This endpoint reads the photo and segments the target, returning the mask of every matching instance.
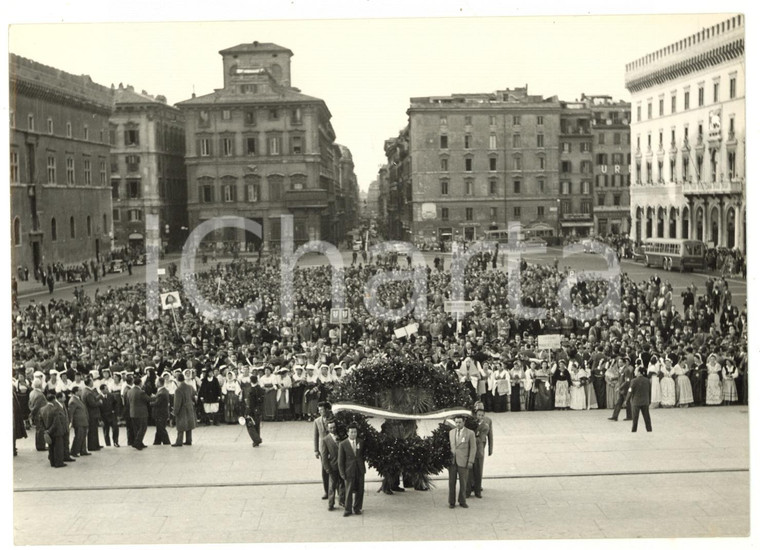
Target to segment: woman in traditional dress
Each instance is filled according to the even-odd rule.
[[[553,376],[553,385],[555,393],[555,408],[559,410],[565,410],[569,408],[570,404],[569,386],[571,378],[570,373],[567,371],[565,359],[560,359],[558,369]]]
[[[717,360],[717,356],[712,352],[707,359],[707,373],[706,396],[706,405],[718,405],[722,403],[723,397],[722,385],[721,383],[720,374],[722,370],[720,365]]]
[[[308,421],[314,420],[319,414],[318,410],[319,396],[319,389],[317,385],[316,367],[312,364],[307,364],[306,370],[303,399],[304,399],[304,419]]]
[[[598,407],[597,399],[595,389],[593,384],[590,366],[587,364],[579,366],[579,373],[581,380],[581,384],[585,393],[585,410],[597,409]]]
[[[527,411],[534,411],[534,404],[536,388],[534,386],[536,371],[536,364],[534,360],[529,360],[529,364],[525,371],[524,376],[525,409]]]
[[[270,365],[266,365],[264,369],[264,375],[259,380],[259,385],[265,390],[264,401],[264,420],[274,420],[277,406],[276,393],[276,388],[277,378],[272,373],[272,368]]]
[[[511,388],[509,371],[508,373],[503,362],[498,361],[496,368],[492,373],[490,379],[493,397],[493,412],[505,412],[508,410],[507,401]]]
[[[723,373],[723,402],[726,406],[738,402],[738,394],[735,380],[739,372],[733,361],[730,359],[725,359],[722,375]]]
[[[692,389],[690,379],[688,375],[689,368],[687,363],[682,359],[674,368],[674,373],[676,377],[676,391],[678,398],[678,406],[682,408],[687,407],[694,402]]]
[[[232,369],[228,369],[225,378],[225,382],[221,389],[224,403],[224,421],[228,424],[234,424],[238,422],[239,412],[238,408],[242,391],[239,383]]]
[[[605,362],[606,368],[604,372],[604,376],[606,388],[606,401],[607,407],[611,409],[614,408],[617,401],[617,397],[616,388],[620,373],[617,366],[617,361],[613,359]]]
[[[650,406],[653,408],[657,408],[660,406],[662,398],[662,392],[660,378],[661,373],[660,370],[660,365],[657,357],[653,355],[650,360],[647,370],[647,375],[651,384],[651,393]]]
[[[534,382],[536,387],[535,404],[535,410],[539,410],[543,411],[552,409],[552,403],[550,387],[551,375],[549,368],[549,363],[546,361],[542,361],[541,365],[541,369],[536,371],[536,378]]]
[[[509,377],[511,385],[510,400],[510,411],[517,412],[521,410],[521,399],[522,387],[524,383],[523,379],[524,375],[522,367],[519,361],[515,360],[509,373]]]
[[[667,408],[674,407],[676,403],[676,393],[673,368],[672,362],[668,357],[661,363],[660,368],[662,375],[660,382],[661,394],[660,406]]]
[[[577,362],[571,360],[569,369],[570,375],[570,384],[569,391],[570,399],[569,406],[571,410],[584,410],[586,407],[586,397],[584,388],[582,382],[583,377]]]
[[[299,363],[294,366],[294,373],[292,377],[291,402],[291,412],[295,420],[302,420],[304,413],[304,394],[306,379],[303,365]]]
[[[292,387],[292,381],[287,367],[282,367],[278,372],[278,377],[276,385],[277,389],[276,395],[277,405],[276,418],[278,421],[290,419],[290,390]]]

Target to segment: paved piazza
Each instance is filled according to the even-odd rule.
[[[448,510],[446,476],[436,479],[437,488],[428,492],[409,491],[389,496],[376,492],[380,483],[373,470],[367,474],[364,516],[343,518],[340,511],[328,512],[321,496],[319,465],[312,452],[312,425],[305,422],[268,423],[263,426],[264,445],[254,450],[242,426],[199,427],[192,448],[151,447],[141,452],[129,447],[107,448],[57,471],[48,466],[45,453],[35,451],[32,438],[19,441],[19,455],[14,461],[14,538],[16,544],[98,544],[448,540],[745,537],[749,534],[749,422],[747,406],[652,410],[653,432],[630,433],[630,421],[608,422],[609,411],[544,411],[492,414],[495,437],[494,454],[485,461],[484,499],[469,499],[470,509]],[[145,441],[152,442],[153,431],[150,427]],[[420,425],[421,435],[433,426]]]

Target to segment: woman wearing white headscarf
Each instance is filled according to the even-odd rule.
[[[722,375],[723,373],[723,398],[724,404],[730,404],[738,401],[738,394],[735,379],[738,374],[738,370],[731,359],[725,359]]]
[[[723,399],[723,395],[720,374],[722,369],[717,360],[717,356],[713,353],[708,356],[707,364],[706,405],[718,405],[722,403]]]
[[[586,407],[586,400],[585,391],[582,384],[583,373],[580,371],[578,363],[575,361],[570,361],[570,386],[569,390],[570,394],[570,399],[569,406],[571,410],[584,410]]]
[[[650,360],[647,370],[647,377],[649,378],[651,385],[651,395],[650,404],[652,408],[657,408],[661,405],[662,398],[661,379],[660,381],[661,368],[658,357],[653,355]]]
[[[225,382],[221,389],[224,401],[224,421],[228,424],[234,424],[238,422],[240,397],[243,392],[233,370],[229,369],[226,373]]]
[[[668,357],[662,363],[661,361],[660,369],[663,375],[660,381],[661,395],[661,406],[667,408],[674,407],[676,403],[676,392],[673,367],[672,362]]]
[[[676,391],[678,399],[678,407],[686,407],[694,402],[693,394],[690,380],[688,374],[689,369],[687,363],[682,360],[674,367],[674,373],[676,377]]]

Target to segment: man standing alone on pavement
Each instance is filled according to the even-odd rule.
[[[74,457],[87,456],[90,454],[87,447],[87,438],[89,423],[88,413],[86,407],[80,398],[78,386],[73,386],[68,405],[68,412],[74,431],[74,437],[69,454]]]
[[[455,417],[455,422],[456,426],[449,433],[450,445],[452,456],[452,460],[449,466],[449,508],[455,508],[456,488],[457,476],[459,479],[459,495],[458,500],[461,507],[468,508],[466,501],[466,495],[468,474],[468,470],[472,468],[476,454],[476,443],[475,434],[470,430],[464,426],[465,421],[462,415]]]
[[[617,383],[617,401],[614,407],[613,415],[608,419],[614,421],[618,421],[619,413],[624,405],[626,408],[626,416],[625,420],[631,420],[630,405],[627,398],[628,392],[630,388],[630,383],[633,378],[633,369],[630,364],[630,362],[627,358],[623,358],[625,365],[620,367],[620,376]]]
[[[652,432],[652,426],[649,411],[649,407],[651,396],[651,385],[648,379],[644,377],[642,367],[636,370],[637,377],[630,383],[629,396],[632,412],[633,421],[632,426],[632,432],[636,433],[638,422],[639,412],[641,412],[644,419],[647,432]]]

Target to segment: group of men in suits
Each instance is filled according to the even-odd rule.
[[[315,456],[321,461],[324,492],[322,499],[328,501],[328,510],[335,510],[335,498],[337,493],[340,506],[344,508],[344,517],[362,514],[364,491],[364,479],[366,471],[364,452],[364,441],[358,438],[358,426],[352,422],[347,429],[348,437],[341,441],[338,436],[336,422],[329,402],[319,402],[318,407],[320,415],[314,422]]]
[[[67,466],[66,462],[75,462],[77,457],[86,456],[102,449],[99,439],[99,423],[102,419],[106,446],[110,446],[112,433],[114,446],[119,448],[119,430],[118,423],[119,409],[124,406],[128,444],[139,451],[147,447],[143,442],[148,424],[149,412],[151,405],[156,426],[154,445],[171,445],[176,448],[192,444],[192,431],[195,427],[195,389],[184,382],[184,376],[180,372],[177,376],[178,384],[173,397],[173,412],[177,429],[177,441],[172,445],[167,429],[172,398],[167,388],[163,376],[157,379],[157,392],[151,397],[144,391],[142,378],[127,376],[127,383],[120,396],[113,392],[109,392],[106,384],[102,384],[95,390],[93,378],[86,377],[83,387],[73,386],[69,392],[68,403],[65,392],[44,392],[36,383],[30,395],[30,409],[36,428],[36,447],[38,451],[48,450],[50,465],[57,468]],[[74,431],[73,440],[69,443],[69,437],[72,427]]]

